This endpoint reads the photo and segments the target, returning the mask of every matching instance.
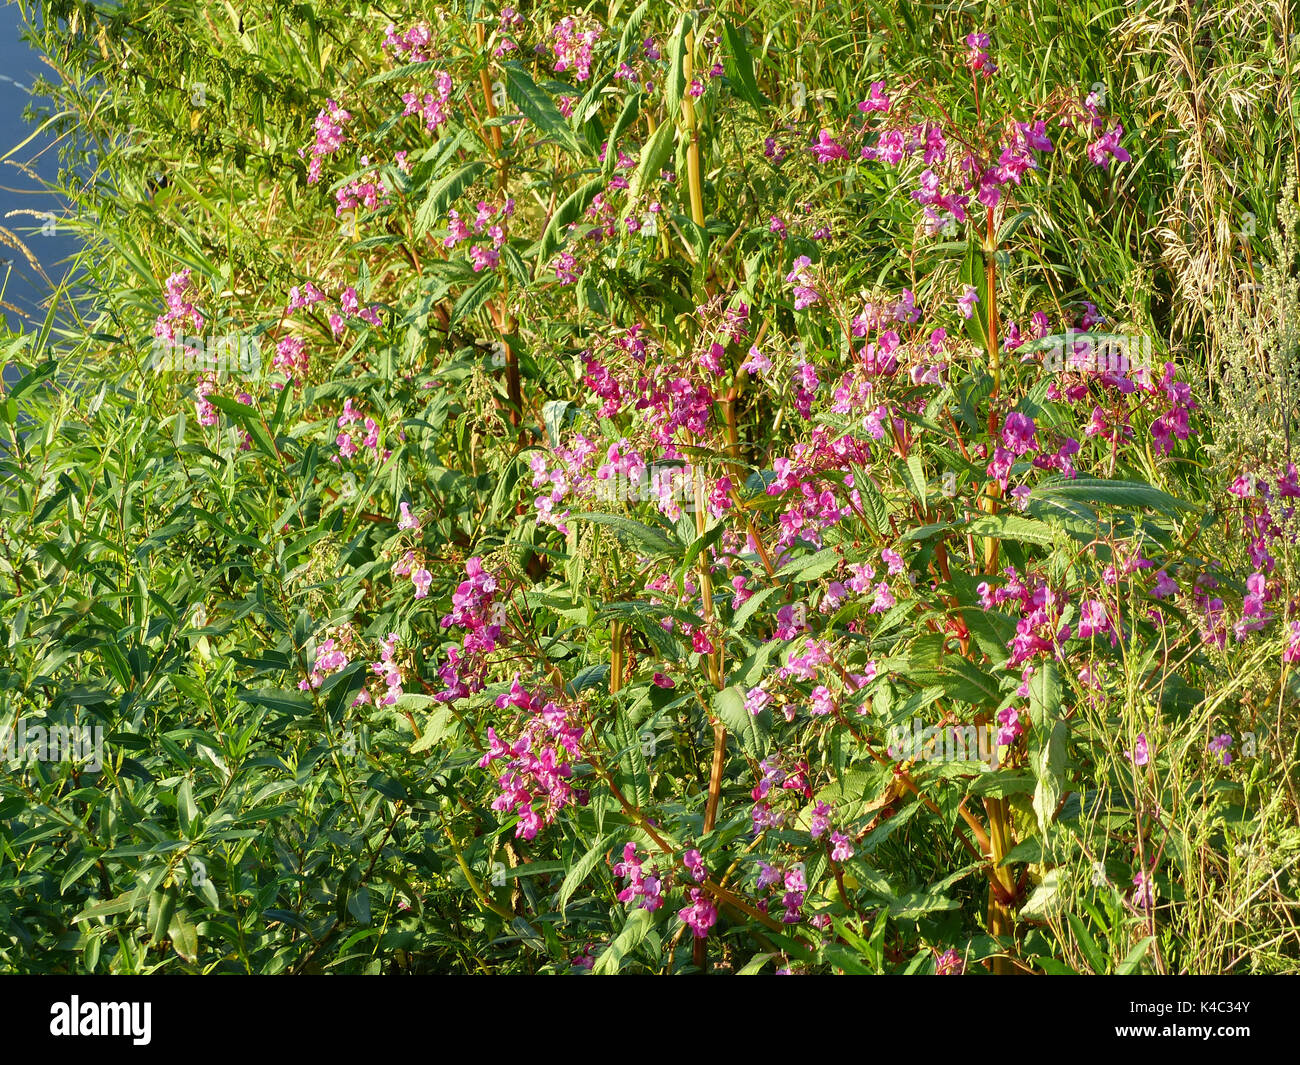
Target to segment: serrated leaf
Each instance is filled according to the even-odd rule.
[[[480,160],[466,164],[432,185],[414,218],[414,230],[417,238],[422,237],[430,231],[450,206],[487,168],[487,163]]]
[[[665,124],[673,126],[686,88],[685,79],[685,55],[688,15],[683,14],[679,18],[667,45],[666,54],[667,65],[664,84]]]
[[[1041,482],[1032,490],[1030,498],[1041,500],[1061,499],[1126,508],[1149,508],[1172,517],[1177,517],[1196,508],[1192,505],[1150,485],[1141,482],[1079,477],[1074,479],[1057,479]]]
[[[558,892],[555,905],[563,917],[568,901],[576,890],[601,861],[607,851],[617,837],[617,833],[611,832],[600,837],[584,856],[571,866]]]
[[[1054,659],[1045,659],[1040,661],[1029,681],[1029,704],[1031,721],[1035,728],[1041,729],[1058,719],[1063,699],[1063,688],[1058,665]]]
[[[1045,838],[1060,801],[1065,775],[1068,747],[1068,726],[1062,721],[1056,721],[1051,727],[1047,740],[1036,753],[1033,759],[1033,768],[1037,779],[1033,799],[1033,807],[1040,831]]]
[[[724,52],[723,57],[724,72],[733,92],[760,111],[771,103],[759,89],[755,77],[752,57],[746,43],[743,30],[729,22],[724,22],[723,29]]]
[[[651,798],[649,773],[639,734],[622,707],[616,705],[614,711],[614,732],[617,760],[628,796],[640,809],[649,804]]]
[[[760,759],[766,754],[767,740],[771,725],[771,713],[765,708],[757,715],[751,714],[745,707],[743,690],[738,686],[731,686],[716,692],[712,700],[714,712],[751,758]]]
[[[550,219],[538,245],[533,276],[538,279],[562,241],[564,228],[580,219],[590,203],[606,186],[605,178],[595,178],[580,187],[563,200]]]
[[[638,907],[630,913],[622,929],[596,961],[592,969],[593,975],[613,975],[617,973],[628,954],[638,946],[646,937],[653,925],[653,919],[650,912]]]
[[[669,555],[676,556],[683,552],[683,546],[656,529],[631,519],[615,515],[585,512],[570,514],[569,519],[587,521],[607,526],[635,547],[639,547],[657,556]]]
[[[656,180],[672,152],[676,131],[672,122],[666,120],[661,123],[647,142],[643,145],[637,167],[629,184],[628,203],[636,203],[652,182]]]
[[[1038,544],[1044,546],[1050,546],[1056,541],[1057,535],[1055,528],[1049,523],[1032,518],[1003,511],[995,515],[985,515],[975,518],[965,527],[966,531],[982,537],[990,537],[1001,540],[1013,540]]]
[[[568,123],[551,98],[518,63],[509,62],[505,64],[507,95],[523,115],[543,131],[559,140],[570,151],[584,154],[588,152],[587,144],[575,136]]]
[[[905,485],[912,496],[924,505],[927,497],[927,482],[922,461],[919,456],[912,454],[907,457],[906,461],[900,464],[900,470]]]

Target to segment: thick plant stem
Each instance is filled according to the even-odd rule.
[[[989,934],[996,937],[1012,937],[1015,929],[1015,918],[1011,900],[1015,898],[1015,884],[1010,870],[1000,864],[1011,848],[1011,829],[1007,806],[1002,798],[988,798],[985,805],[988,816],[991,851],[990,888],[987,924]],[[1015,967],[1007,957],[994,957],[993,972],[999,975],[1013,974]]]
[[[990,883],[987,925],[989,934],[998,937],[1012,937],[1015,929],[1014,903],[1015,883],[1010,870],[1000,864],[1013,845],[1013,835],[1009,809],[1003,799],[991,797],[985,800],[990,846]],[[994,210],[991,206],[987,211],[983,251],[985,267],[985,308],[987,316],[988,352],[993,383],[989,401],[988,427],[992,447],[996,442],[999,429],[998,402],[1002,386],[996,277],[997,243]],[[992,576],[998,565],[999,541],[991,535],[985,542],[984,573]],[[999,483],[990,481],[980,507],[989,514],[998,514],[1001,495]],[[1009,958],[997,957],[993,959],[993,973],[1002,975],[1014,973],[1015,967]]]
[[[693,221],[702,228],[706,222],[702,194],[699,134],[695,110],[694,100],[689,93],[689,86],[693,77],[693,58],[694,34],[687,34],[685,44],[684,77],[688,90],[682,97],[682,111],[688,143],[686,156],[689,193]]]
[[[624,623],[617,621],[612,621],[610,627],[610,638],[611,644],[609,690],[611,695],[616,694],[621,688],[623,684],[624,664],[623,646],[624,638]]]
[[[508,310],[508,291],[503,287],[497,312],[493,315],[497,329],[502,333],[507,387],[508,415],[512,427],[516,430],[518,443],[523,443],[522,413],[523,405],[520,371],[517,353],[505,337],[514,333],[518,324]],[[499,185],[503,192],[507,187],[508,162],[502,159],[503,141],[500,127],[494,125],[488,128],[494,160],[499,170]],[[486,114],[489,120],[495,119],[498,113],[493,97],[491,77],[486,63],[480,71],[480,81]],[[480,54],[486,50],[486,28],[480,22],[475,28]]]
[[[702,192],[699,135],[693,98],[688,91],[682,98],[682,117],[687,143],[687,179],[693,221],[702,228],[705,222]],[[716,822],[725,759],[726,729],[720,720],[713,721],[714,741],[703,831],[710,833]],[[700,553],[699,574],[702,606],[706,627],[710,627],[714,618],[710,564],[707,550]],[[697,536],[705,535],[707,523],[707,500],[702,471],[697,467],[695,471],[695,512]],[[723,658],[721,641],[719,637],[719,645],[705,657],[710,681],[715,690],[721,689],[723,680]],[[694,34],[688,34],[685,40],[684,79],[688,87],[693,76]],[[707,960],[705,939],[697,939],[693,946],[693,961],[703,968]]]
[[[988,354],[993,382],[989,400],[988,429],[992,447],[996,442],[999,426],[997,403],[1001,388],[1001,367],[996,288],[996,233],[993,207],[987,210],[986,232],[983,250],[985,265],[985,304],[988,326],[987,332]],[[998,564],[999,543],[996,537],[990,536],[985,542],[984,564],[986,575],[995,572]],[[996,515],[1001,494],[999,485],[991,480],[981,501],[982,510]]]

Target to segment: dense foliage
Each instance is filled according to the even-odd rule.
[[[1287,4],[1214,11],[1192,4],[721,4],[698,12],[646,3],[358,7],[277,3],[47,3],[36,32],[56,72],[41,121],[63,132],[89,293],[7,343],[24,376],[3,395],[5,493],[0,501],[0,725],[16,737],[0,781],[0,966],[64,972],[1078,972],[1283,971],[1297,968],[1296,688],[1300,611],[1290,434],[1300,350],[1293,29]]]

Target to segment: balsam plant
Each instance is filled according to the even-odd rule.
[[[1249,823],[1252,842],[1287,832],[1289,665],[1300,653],[1290,553],[1296,468],[1273,447],[1251,462],[1211,454],[1199,369],[1135,323],[1132,279],[1082,276],[1061,204],[1109,204],[1123,226],[1139,216],[1115,191],[1145,161],[1133,111],[1113,110],[1103,87],[1039,60],[1028,28],[953,8],[924,33],[898,8],[911,36],[822,5],[806,27],[725,5],[701,13],[648,3],[524,9],[468,4],[359,20],[343,12],[209,6],[130,19],[45,4],[47,48],[63,71],[62,109],[112,150],[82,205],[101,254],[93,321],[55,322],[10,344],[30,371],[7,393],[1,613],[10,622],[0,723],[100,724],[109,754],[97,773],[57,759],[22,763],[3,779],[2,954],[11,967],[103,971],[967,972],[1195,970],[1207,965],[1293,968],[1296,945],[1287,890],[1260,900],[1232,833]],[[1275,933],[1267,948],[1229,958],[1190,885],[1245,884]],[[138,44],[181,40],[179,77],[140,67]],[[1225,662],[1249,660],[1251,685],[1221,682]]]

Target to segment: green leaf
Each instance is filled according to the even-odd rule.
[[[206,397],[210,403],[231,418],[248,433],[263,454],[272,459],[277,459],[277,452],[263,425],[262,420],[255,407],[240,402],[233,398],[213,394]]]
[[[974,343],[985,352],[985,359],[989,359],[989,326],[985,295],[986,287],[984,258],[981,241],[977,229],[972,235],[968,243],[960,274],[961,284],[973,286],[979,295],[972,317],[965,321],[966,332]]]
[[[678,556],[684,551],[683,547],[660,531],[631,519],[615,515],[596,513],[577,513],[569,515],[570,519],[592,522],[610,527],[615,533],[634,547],[638,547],[649,552],[652,556]]]
[[[795,579],[806,581],[815,580],[838,565],[842,557],[835,547],[829,547],[795,559],[778,569],[775,576],[789,581]]]
[[[1133,948],[1125,958],[1114,970],[1114,975],[1130,975],[1136,972],[1154,942],[1154,937],[1149,936],[1144,938],[1137,944]]]
[[[853,466],[854,488],[858,489],[867,523],[873,533],[879,536],[887,535],[890,529],[887,503],[871,476],[861,467]]]
[[[584,856],[571,866],[557,895],[555,907],[564,915],[567,902],[576,890],[601,861],[617,837],[618,832],[610,832],[600,837]]]
[[[539,278],[562,241],[565,228],[582,217],[584,212],[596,195],[607,186],[604,178],[595,178],[583,185],[563,200],[549,221],[538,244],[533,276]]]
[[[539,87],[532,78],[518,63],[508,61],[505,65],[507,94],[523,115],[546,133],[553,136],[572,152],[581,154],[589,152],[588,145],[576,136],[548,93]]]
[[[181,914],[175,914],[168,927],[168,937],[174,950],[184,960],[192,964],[197,961],[198,953],[198,937],[196,927]]]
[[[1100,975],[1105,974],[1109,969],[1106,956],[1102,951],[1081,918],[1072,913],[1068,913],[1067,918],[1073,932],[1094,973]]]
[[[486,271],[477,283],[465,290],[457,300],[453,308],[450,321],[453,326],[480,309],[499,287],[500,277],[496,271]]]
[[[618,118],[609,133],[605,161],[601,170],[607,179],[612,174],[618,157],[617,143],[620,137],[628,130],[639,115],[642,95],[638,92],[630,94]]]
[[[296,716],[304,716],[313,713],[313,705],[309,698],[300,692],[274,689],[259,689],[241,692],[239,698],[252,705],[264,706]]]
[[[671,155],[676,133],[676,129],[672,122],[665,120],[658,127],[655,132],[643,146],[637,168],[629,184],[628,203],[635,203],[652,182],[657,180],[661,171]]]
[[[770,597],[783,589],[776,587],[771,587],[755,593],[740,606],[735,612],[728,628],[728,633],[735,634],[742,632],[747,621]]]
[[[445,212],[489,166],[485,161],[479,160],[466,164],[431,186],[414,219],[414,229],[416,237],[422,237],[435,227]]]
[[[731,686],[714,693],[712,704],[714,711],[730,733],[735,736],[746,754],[755,759],[761,759],[766,753],[768,737],[771,725],[771,714],[766,707],[757,715],[751,714],[744,705],[744,693],[739,686]]]
[[[743,30],[729,22],[724,22],[723,29],[724,52],[723,57],[724,72],[732,91],[761,112],[770,102],[759,89],[755,77],[752,57],[747,46]]]
[[[645,939],[653,925],[653,917],[648,910],[637,908],[630,913],[622,929],[594,964],[592,971],[594,975],[613,975],[618,972],[627,956],[634,949]]]
[[[1035,754],[1032,760],[1037,781],[1033,798],[1033,806],[1040,832],[1045,836],[1059,804],[1064,783],[1068,748],[1068,726],[1062,721],[1056,721],[1051,727],[1048,739]]]
[[[1172,517],[1177,517],[1187,512],[1197,510],[1194,506],[1150,485],[1141,482],[1080,477],[1072,480],[1064,478],[1042,481],[1031,491],[1030,500],[1047,500],[1060,499],[1127,508],[1149,508]]]
[[[1045,659],[1040,661],[1029,681],[1029,705],[1031,722],[1036,729],[1043,729],[1058,719],[1063,699],[1063,688],[1058,665],[1054,659]]]
[[[1050,546],[1056,542],[1057,532],[1051,524],[1032,518],[1002,511],[995,515],[986,515],[975,518],[966,528],[969,532],[982,537],[990,537],[1000,540],[1013,540],[1038,544],[1044,546]]]
[[[664,87],[665,125],[674,125],[685,91],[685,56],[688,14],[681,15],[669,40],[666,53],[667,61]]]
[[[621,776],[625,782],[625,788],[631,792],[629,796],[639,809],[649,804],[651,798],[649,773],[639,734],[622,707],[615,705],[614,734],[617,747],[616,754]]]
[[[1059,911],[1061,904],[1061,895],[1060,872],[1055,868],[1045,874],[1042,880],[1035,888],[1019,912],[1023,918],[1043,919]]]

